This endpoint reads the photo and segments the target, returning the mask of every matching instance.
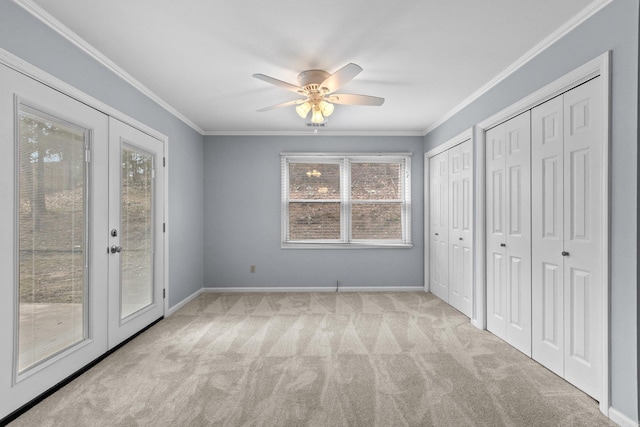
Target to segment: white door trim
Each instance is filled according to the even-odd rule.
[[[450,139],[444,143],[432,149],[424,154],[424,288],[425,292],[430,292],[430,273],[429,269],[430,259],[430,209],[430,159],[435,156],[447,150],[468,140],[472,140],[473,151],[475,152],[475,145],[473,141],[473,136],[472,127]],[[476,222],[472,227],[476,228]],[[475,307],[475,302],[471,304]],[[475,290],[473,296],[475,299]],[[471,318],[473,324],[473,315]],[[472,161],[472,168],[474,166]]]
[[[141,122],[126,115],[118,110],[87,94],[58,78],[42,70],[8,51],[0,48],[0,63],[21,73],[62,93],[137,129],[163,142],[165,163],[164,184],[165,191],[164,206],[164,224],[168,224],[168,181],[169,170],[168,147],[169,137]],[[163,232],[164,249],[164,288],[166,292],[164,302],[165,317],[169,311],[169,242],[167,231]]]
[[[602,235],[603,251],[601,255],[604,283],[601,296],[603,318],[602,333],[602,369],[600,411],[608,417],[610,400],[609,371],[609,321],[610,317],[609,302],[610,273],[609,268],[610,241],[609,236],[609,208],[610,198],[609,194],[610,114],[610,51],[603,54],[519,101],[495,114],[476,125],[475,153],[476,189],[476,237],[475,256],[476,278],[474,295],[478,296],[475,301],[475,314],[476,326],[486,329],[486,274],[485,270],[486,254],[485,242],[486,224],[484,216],[485,204],[485,181],[484,172],[485,131],[581,84],[599,75],[602,79],[601,87],[603,104],[602,115],[602,138],[604,145],[601,158],[602,176],[607,178],[602,182],[602,201],[601,213],[603,220]]]

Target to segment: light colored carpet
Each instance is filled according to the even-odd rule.
[[[163,320],[11,424],[15,426],[367,426],[580,426],[613,425],[599,412],[597,402],[497,338],[470,325],[467,318],[432,295],[420,292],[351,293],[246,293],[203,294],[170,317]]]

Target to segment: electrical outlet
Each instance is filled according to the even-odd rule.
[[[250,268],[250,273],[255,273],[256,271],[256,267],[255,265],[251,265]]]

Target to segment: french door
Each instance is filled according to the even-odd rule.
[[[0,418],[4,417],[97,358],[109,349],[163,315],[162,237],[163,207],[162,171],[154,172],[158,159],[162,159],[162,142],[155,140],[150,144],[148,136],[110,118],[105,114],[0,64],[0,143],[3,155],[3,166],[0,170],[0,227],[5,243],[0,250],[0,341]]]
[[[109,244],[108,250],[109,268],[109,346],[113,347],[162,316],[164,312],[163,289],[163,210],[163,143],[152,137],[115,119],[110,117],[109,130]]]

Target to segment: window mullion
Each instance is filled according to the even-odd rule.
[[[341,214],[342,240],[344,242],[351,242],[351,205],[350,201],[351,197],[350,195],[351,189],[350,164],[350,159],[345,157],[342,162],[341,177],[341,201],[342,205]]]
[[[403,203],[402,215],[403,233],[403,242],[407,242],[411,240],[411,223],[412,225],[411,216],[411,195],[410,191],[411,187],[411,159],[408,157],[404,159],[402,169],[403,177],[402,181]]]
[[[289,226],[289,160],[285,157],[281,157],[281,213],[281,237],[283,242],[290,241]]]

